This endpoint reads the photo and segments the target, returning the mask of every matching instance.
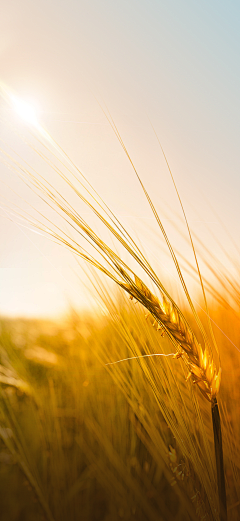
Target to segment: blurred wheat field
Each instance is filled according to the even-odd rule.
[[[118,300],[108,300],[108,310],[103,316],[80,315],[72,311],[63,323],[2,319],[0,340],[1,352],[1,441],[0,456],[2,520],[10,521],[39,519],[58,520],[155,520],[218,519],[213,439],[208,404],[190,381],[186,382],[187,371],[182,362],[171,357],[141,358],[110,366],[103,365],[111,361],[146,353],[173,352],[169,341],[161,336],[144,317],[143,310],[122,297]],[[223,375],[220,393],[229,520],[238,520],[240,513],[240,470],[239,387],[240,368],[238,352],[226,339],[220,331],[215,330],[222,359]],[[236,312],[218,307],[209,310],[212,317],[239,347],[240,323]]]

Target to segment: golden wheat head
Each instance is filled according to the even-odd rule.
[[[162,303],[136,275],[135,277],[135,283],[122,285],[130,293],[130,298],[134,298],[141,303],[142,303],[152,316],[158,325],[157,329],[165,332],[177,349],[176,358],[181,357],[185,363],[189,371],[187,379],[191,378],[206,398],[213,403],[219,390],[221,378],[221,368],[217,369],[214,363],[209,347],[205,344],[203,349],[186,320],[179,311],[178,307],[168,300],[163,294]]]

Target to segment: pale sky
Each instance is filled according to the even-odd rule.
[[[238,261],[238,254],[219,221],[218,216],[239,245],[240,156],[239,150],[240,102],[240,33],[239,29],[240,7],[238,2],[221,1],[159,0],[97,1],[9,0],[1,3],[0,32],[0,80],[24,100],[36,106],[39,120],[78,165],[105,200],[139,236],[150,257],[158,258],[157,246],[149,243],[147,231],[154,221],[132,170],[97,101],[107,105],[119,129],[142,179],[167,227],[167,218],[176,219],[175,211],[180,212],[177,200],[150,122],[154,125],[165,151],[181,195],[193,231],[225,262],[210,235],[209,228]],[[63,312],[71,304],[79,307],[88,305],[86,289],[74,272],[84,279],[83,274],[67,251],[6,219],[3,210],[0,214],[0,315],[54,316]],[[10,171],[0,164],[0,192],[14,202],[15,198],[12,189],[31,202],[31,194]],[[26,153],[1,123],[0,137],[26,155]],[[174,273],[163,258],[159,265],[159,272]],[[168,234],[177,240],[170,226]],[[182,253],[188,254],[182,243]]]

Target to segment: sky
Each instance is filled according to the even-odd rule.
[[[102,197],[137,236],[148,253],[158,265],[159,275],[168,276],[174,285],[176,277],[165,254],[161,257],[164,247],[151,230],[153,219],[136,177],[101,108],[106,105],[110,111],[139,173],[150,194],[174,244],[188,257],[189,249],[177,236],[179,205],[172,183],[152,126],[160,139],[182,198],[191,228],[229,269],[229,261],[223,254],[221,244],[238,263],[239,235],[238,231],[240,182],[239,127],[240,119],[240,62],[239,3],[222,1],[158,0],[99,1],[9,0],[1,7],[0,30],[0,80],[22,99],[36,107],[39,121],[77,164]],[[58,316],[71,306],[86,307],[93,301],[86,288],[87,283],[83,270],[66,250],[8,219],[3,208],[0,214],[0,314],[11,316]],[[9,201],[16,202],[17,193],[33,205],[38,204],[30,190],[20,182],[16,175],[0,163],[0,191]],[[32,156],[10,131],[0,117],[0,137],[34,163]],[[0,112],[5,110],[1,100]]]

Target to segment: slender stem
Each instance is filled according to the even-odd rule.
[[[217,474],[217,478],[219,501],[220,521],[227,521],[227,508],[226,493],[225,480],[223,459],[222,438],[221,428],[221,424],[218,406],[217,399],[215,398],[212,404],[212,418],[214,437],[215,453]]]

